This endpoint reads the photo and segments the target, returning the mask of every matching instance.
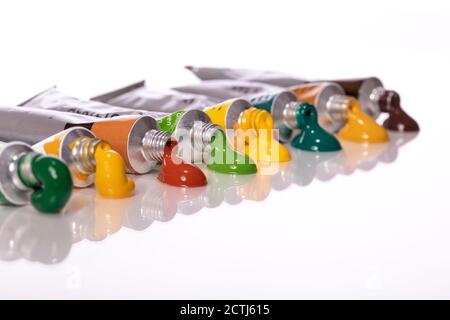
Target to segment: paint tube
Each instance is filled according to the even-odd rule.
[[[140,81],[140,82],[92,98],[92,100],[126,108],[142,110],[155,112],[155,111],[172,113],[181,110],[192,110],[196,109],[201,110],[209,106],[220,102],[216,99],[202,95],[184,94],[171,90],[160,92],[154,91],[146,87],[144,81]]]
[[[200,80],[216,80],[220,79],[239,80],[264,83],[277,86],[286,87],[308,82],[307,80],[289,76],[280,72],[266,71],[262,71],[246,69],[218,68],[206,67],[186,66],[186,68],[196,75]]]
[[[30,144],[34,144],[66,129],[69,124],[72,125],[86,126],[84,124],[94,121],[96,118],[92,117],[55,111],[45,110],[23,107],[6,107],[0,106],[0,140],[7,142],[14,141],[22,141]]]
[[[263,94],[279,92],[284,89],[281,87],[263,83],[235,80],[209,80],[194,84],[174,87],[172,89],[180,92],[199,95],[204,95],[219,99],[222,101],[234,98],[245,98]]]
[[[143,174],[151,170],[162,159],[164,146],[170,139],[172,135],[159,131],[159,127],[155,119],[149,116],[131,116],[112,119],[101,119],[94,117],[51,110],[22,107],[0,107],[0,139],[7,141],[12,141],[16,140],[34,144],[41,142],[69,128],[76,127],[83,127],[97,137],[110,143],[112,148],[121,154],[125,162],[127,172]]]
[[[54,87],[22,104],[27,107],[31,106],[38,109],[54,109],[72,112],[79,112],[108,118],[101,121],[96,120],[89,124],[84,124],[98,136],[111,143],[114,149],[118,151],[126,161],[127,171],[131,173],[146,173],[159,161],[163,160],[164,145],[173,137],[180,142],[177,149],[182,159],[191,163],[205,162],[210,164],[211,169],[225,173],[235,173],[244,174],[256,172],[256,166],[248,160],[233,152],[233,159],[230,164],[216,161],[209,163],[211,150],[215,148],[215,154],[219,157],[218,151],[223,155],[231,151],[227,146],[226,141],[217,141],[212,145],[213,140],[218,140],[222,129],[211,122],[208,116],[200,110],[179,111],[172,113],[153,111],[139,111],[137,116],[135,109],[112,106],[98,101],[87,102],[59,93]],[[160,124],[164,124],[164,129],[160,132],[154,119],[158,119]],[[119,91],[120,94],[129,90],[138,86],[133,85]],[[117,91],[107,96],[111,97],[117,95]],[[173,97],[181,95],[174,92]],[[119,115],[130,115],[123,118]],[[140,116],[141,112],[147,116]],[[120,108],[120,113],[116,112]]]
[[[304,123],[303,118],[300,114],[301,106],[303,102],[313,103],[310,101],[305,101],[299,98],[292,92],[283,88],[262,83],[233,80],[207,80],[196,84],[173,88],[174,90],[209,95],[214,97],[229,98],[242,98],[248,100],[253,107],[265,110],[270,113],[274,121],[275,128],[278,129],[277,139],[283,143],[291,140],[292,136],[294,130],[302,128]],[[309,141],[314,141],[314,144],[308,143],[307,150],[324,151],[335,151],[340,149],[338,141],[320,128],[318,124],[314,125],[316,133],[320,131],[321,139],[316,138],[306,139]],[[291,145],[296,148],[305,149],[305,143],[299,143],[300,136],[296,136],[292,141]],[[327,124],[328,130],[334,132],[331,127]]]
[[[36,95],[19,105],[23,107],[45,109],[78,114],[101,118],[109,118],[124,115],[143,115],[147,112],[138,110],[133,110],[109,105],[96,101],[84,101],[74,97],[65,94],[59,91],[56,86],[54,86]]]
[[[355,97],[361,104],[362,110],[367,114],[375,119],[377,119],[381,113],[386,113],[390,116],[384,121],[383,125],[388,129],[401,132],[406,131],[420,131],[418,123],[402,109],[400,101],[400,95],[395,91],[386,89],[380,79],[376,77],[369,77],[352,79],[310,80],[302,78],[294,77],[281,73],[266,71],[260,71],[244,69],[214,68],[209,68],[188,66],[186,68],[192,72],[198,77],[203,80],[214,80],[223,79],[244,80],[265,83],[275,85],[282,87],[289,87],[312,82],[330,82],[339,84],[344,90],[346,95]]]
[[[23,205],[30,204],[39,211],[45,213],[58,213],[66,204],[70,197],[72,189],[72,181],[68,167],[60,160],[53,157],[46,156],[33,150],[31,146],[22,142],[14,142],[6,143],[0,142],[0,204],[19,205]]]

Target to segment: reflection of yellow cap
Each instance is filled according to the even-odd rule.
[[[376,121],[362,111],[359,102],[354,98],[349,97],[350,101],[350,106],[348,112],[348,119],[346,125],[339,131],[338,136],[341,139],[362,143],[366,142],[369,143],[381,143],[386,142],[390,139],[385,128],[376,123]]]
[[[272,175],[265,175],[257,173],[255,179],[240,188],[240,194],[243,199],[255,201],[257,202],[265,200],[269,195],[272,188]]]
[[[119,200],[106,199],[101,196],[97,194],[95,200],[95,223],[93,238],[92,240],[102,240],[108,236],[117,232],[122,227],[124,214],[126,210],[131,204],[133,200],[132,198],[128,198]]]
[[[343,141],[342,146],[344,150],[345,154],[345,161],[342,165],[343,171],[348,174],[351,173],[359,167],[364,168],[370,168],[376,165],[378,158],[382,155],[386,148],[387,148],[388,144],[366,144],[356,143],[348,141]]]
[[[290,154],[287,148],[281,144],[274,138],[272,133],[273,127],[273,120],[270,114],[266,111],[250,107],[240,115],[239,119],[234,128],[237,131],[242,130],[243,135],[238,132],[235,136],[239,141],[235,141],[235,145],[240,146],[244,145],[245,147],[244,152],[256,162],[285,162],[291,160]]]

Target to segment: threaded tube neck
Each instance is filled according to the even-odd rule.
[[[150,161],[163,161],[164,149],[166,145],[171,139],[171,133],[166,132],[152,129],[146,133],[142,141],[142,150],[144,158]]]
[[[81,173],[88,175],[95,173],[96,169],[95,152],[96,147],[102,140],[97,138],[85,137],[79,137],[75,143],[72,149],[72,155],[74,160],[74,164]]]
[[[350,97],[343,95],[332,95],[328,100],[326,104],[326,108],[328,116],[334,121],[346,121],[348,118],[348,113],[350,109],[351,105],[351,101]]]
[[[198,150],[203,150],[209,146],[213,140],[215,135],[217,134],[219,130],[223,130],[217,125],[212,123],[196,122],[193,127],[191,135],[193,146]]]
[[[296,118],[296,113],[299,107],[299,103],[295,101],[293,101],[288,103],[285,107],[283,111],[283,115],[284,123],[289,129],[296,129],[298,126]]]

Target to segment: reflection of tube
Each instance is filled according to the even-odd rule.
[[[348,141],[343,141],[342,145],[345,155],[345,162],[343,162],[342,169],[341,173],[345,174],[349,174],[354,172],[358,168],[367,171],[373,169],[376,165],[380,156],[381,156],[389,144],[369,144],[365,145]]]
[[[338,152],[318,153],[310,152],[299,150],[292,151],[293,161],[293,165],[291,169],[293,173],[292,182],[300,186],[306,186],[312,183],[315,178],[322,178],[319,180],[329,180],[337,174],[337,170],[335,163],[342,151]]]
[[[391,132],[390,136],[391,139],[385,151],[380,158],[380,161],[387,163],[392,163],[397,159],[399,148],[402,147],[416,138],[418,134],[417,132]]]
[[[49,213],[57,213],[63,208],[69,199],[72,191],[72,181],[69,170],[65,163],[53,157],[48,157],[38,153],[34,152],[30,146],[22,142],[0,143],[0,204],[24,205],[31,203],[38,211]]]
[[[68,220],[64,217],[60,216],[36,215],[27,208],[25,207],[15,210],[2,210],[2,216],[0,216],[0,259],[8,261],[15,260],[21,258],[31,261],[37,261],[46,264],[55,264],[64,260],[68,255],[70,251],[72,243],[71,232]]]
[[[198,211],[203,207],[202,202],[202,197],[205,187],[193,188],[185,188],[175,187],[163,184],[156,180],[155,176],[136,177],[136,188],[139,192],[132,198],[122,199],[114,201],[100,197],[96,197],[93,203],[91,199],[92,195],[88,190],[77,190],[72,200],[69,205],[70,209],[75,209],[84,206],[76,215],[71,215],[71,224],[74,241],[79,241],[86,238],[92,241],[99,241],[104,239],[109,235],[113,234],[119,231],[122,226],[135,230],[143,230],[148,228],[154,221],[167,222],[173,219],[178,211],[181,211],[192,214]]]
[[[272,187],[272,179],[273,175],[275,175],[279,168],[279,163],[260,163],[259,166],[258,171],[254,178],[244,185],[240,186],[239,192],[242,199],[254,201],[259,202],[264,201],[269,195],[271,191]]]
[[[352,173],[357,169],[368,171],[374,169],[378,162],[391,163],[395,161],[399,152],[399,148],[411,141],[417,136],[417,133],[411,133],[391,132],[391,140],[386,144],[372,144],[365,145],[349,142],[343,142],[343,152],[338,156],[339,166],[338,172],[341,174],[348,175]]]
[[[234,205],[240,203],[243,199],[240,191],[242,187],[250,183],[255,179],[256,175],[227,175],[211,171],[207,171],[208,185],[203,196],[203,200],[206,207],[211,208],[217,207],[225,201],[226,203]]]
[[[181,207],[188,212],[192,214],[198,211],[203,207],[198,205],[198,204],[205,190],[205,187],[192,188],[179,188],[163,184],[146,179],[144,186],[146,191],[138,203],[133,205],[133,208],[128,211],[127,218],[129,223],[134,222],[128,226],[134,229],[140,229],[138,221],[143,221],[145,226],[145,221],[152,221],[167,222],[173,219]]]

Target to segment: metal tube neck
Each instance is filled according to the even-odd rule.
[[[222,129],[218,125],[211,123],[206,123],[199,121],[194,124],[191,133],[192,145],[198,150],[203,150],[209,146],[218,132]]]
[[[283,115],[284,123],[289,129],[295,129],[298,127],[296,117],[296,112],[298,108],[299,104],[297,101],[292,101],[288,103],[287,103],[283,111]]]
[[[351,100],[349,96],[342,95],[336,94],[338,95],[332,95],[328,100],[326,104],[326,108],[328,115],[332,121],[346,121],[348,118],[348,113],[351,107]]]
[[[378,105],[382,96],[385,94],[386,90],[384,87],[380,86],[372,90],[373,91],[369,94],[369,98],[371,102]]]
[[[95,173],[96,169],[95,152],[97,146],[102,140],[97,138],[85,137],[79,137],[75,143],[72,149],[72,155],[74,160],[74,164],[81,173],[88,175]]]
[[[171,139],[171,134],[167,132],[152,129],[146,133],[142,141],[142,151],[144,158],[150,161],[163,161],[164,149],[166,145]]]

